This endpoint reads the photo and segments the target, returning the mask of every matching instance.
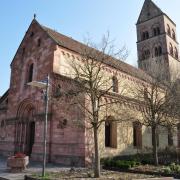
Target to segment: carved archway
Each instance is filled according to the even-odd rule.
[[[33,143],[34,145],[35,129],[35,121],[34,116],[35,112],[35,108],[33,104],[30,99],[24,99],[19,105],[17,112],[17,120],[15,126],[15,151],[22,152],[30,156],[32,151]]]

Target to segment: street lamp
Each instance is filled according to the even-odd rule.
[[[46,159],[46,150],[47,134],[47,128],[48,112],[48,100],[49,96],[48,98],[49,88],[49,76],[48,74],[47,79],[45,82],[39,81],[34,81],[27,83],[27,84],[31,86],[36,87],[43,89],[45,89],[45,114],[44,129],[44,137],[43,144],[44,142],[43,151],[43,162],[42,173],[42,177],[46,176],[45,175]]]

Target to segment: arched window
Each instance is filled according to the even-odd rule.
[[[162,47],[160,46],[159,45],[158,50],[159,56],[163,55],[162,54]]]
[[[143,49],[143,58],[142,56],[143,60],[146,59],[150,58],[150,53],[149,49],[145,49],[144,51]]]
[[[108,147],[117,148],[117,124],[114,120],[113,117],[109,116],[105,122],[105,147]]]
[[[172,29],[172,37],[175,41],[176,39],[176,37],[174,29]]]
[[[39,37],[37,46],[40,47],[41,45],[41,39]]]
[[[153,31],[154,36],[157,36],[156,28],[154,28]]]
[[[149,38],[149,34],[148,31],[146,31],[142,33],[142,40],[145,40]]]
[[[32,82],[33,78],[33,64],[31,64],[29,68],[28,75],[28,82]]]
[[[112,79],[112,91],[118,93],[118,80],[116,76],[113,76]]]
[[[142,146],[142,127],[141,123],[137,122],[133,122],[133,143],[134,147],[139,148],[143,147]]]
[[[159,56],[158,55],[158,49],[159,48],[155,47],[155,57]]]
[[[146,30],[146,39],[150,38],[149,37],[149,34]]]
[[[173,51],[173,47],[171,43],[170,43],[169,47],[170,55],[174,56],[172,55],[174,55]]]
[[[178,59],[178,51],[176,47],[173,49],[175,49],[174,52],[175,50],[174,55],[175,53],[175,58]]]
[[[155,27],[154,29],[153,27],[153,32],[154,36],[160,35],[160,28],[159,27]]]
[[[25,52],[25,47],[23,47],[22,50],[22,56],[24,56]]]
[[[167,33],[170,37],[171,35],[171,30],[169,25],[167,23]]]
[[[157,34],[160,35],[160,29],[161,28],[157,27]]]
[[[156,46],[158,47],[155,47],[154,51],[155,57],[161,56],[162,54],[162,47],[160,46]]]

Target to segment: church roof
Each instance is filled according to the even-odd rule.
[[[73,39],[51,29],[42,25],[41,26],[55,42],[60,46],[66,48],[79,54],[82,54],[82,50],[88,47],[84,44]],[[124,62],[114,58],[107,58],[109,59],[105,62],[104,63],[127,74],[128,74],[142,80],[146,81],[150,81],[151,79],[151,77],[144,71],[140,69],[134,67]],[[88,48],[90,48],[89,46]]]
[[[174,25],[176,25],[161,9],[151,0],[145,0],[142,8],[138,19],[137,24],[139,24],[146,21],[159,16],[161,15],[165,15]]]
[[[0,104],[7,98],[9,93],[9,88],[0,98]]]

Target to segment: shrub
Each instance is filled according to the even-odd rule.
[[[102,161],[105,167],[116,167],[122,169],[129,169],[129,168],[137,166],[141,164],[140,162],[133,160],[135,161],[131,160],[133,161],[123,160],[119,160],[108,158],[109,159],[105,159]]]
[[[167,174],[171,174],[172,173],[172,169],[171,171],[170,167],[165,167],[164,169],[163,167],[163,172]]]
[[[105,165],[103,166],[110,167],[114,167],[115,163],[115,160],[114,160],[110,158],[106,158],[108,159],[104,159],[102,163]]]
[[[172,164],[168,166],[163,169],[163,172],[168,174],[173,173],[179,174],[180,172],[180,165],[178,165],[174,163],[172,163]]]
[[[175,173],[180,173],[180,165],[178,165],[174,163],[173,163],[169,166],[172,172],[173,171]]]
[[[131,161],[127,161],[120,160],[116,161],[116,167],[123,169],[128,169],[132,167],[133,166],[133,162]]]

